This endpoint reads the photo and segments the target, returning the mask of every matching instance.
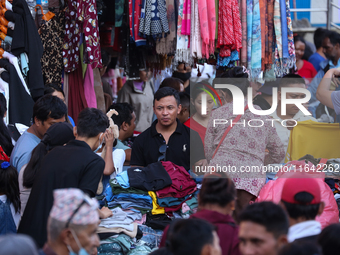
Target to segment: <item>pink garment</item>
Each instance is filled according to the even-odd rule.
[[[190,207],[185,203],[183,203],[182,206],[182,213],[186,213],[186,212],[190,211]]]
[[[138,90],[143,91],[143,86],[144,82],[142,81],[133,81],[134,87]]]
[[[84,92],[87,103],[89,108],[97,108],[97,103],[96,96],[94,88],[94,81],[93,70],[91,66],[92,65],[87,65],[87,68],[84,80]]]
[[[247,110],[237,123],[232,127],[219,148],[214,158],[212,158],[216,148],[229,125],[231,120],[237,118],[233,113],[233,103],[228,103],[212,111],[205,136],[205,154],[210,166],[216,167],[216,171],[224,168],[226,173],[234,182],[237,189],[244,190],[256,196],[258,195],[265,182],[266,173],[262,171],[262,166],[267,164],[278,163],[284,158],[285,154],[281,140],[277,134],[276,130],[267,119],[270,119],[269,116],[262,116],[256,115]],[[247,124],[249,120],[257,120],[252,123],[259,123],[261,119],[264,126],[256,127],[251,127]],[[212,119],[222,119],[228,120],[228,124],[214,125]],[[246,167],[256,169],[248,172],[240,172],[246,170]],[[269,155],[265,156],[266,147],[269,151]],[[256,104],[255,109],[260,109]]]
[[[190,35],[191,23],[191,0],[184,0],[183,11],[183,16],[182,23],[181,34],[184,35]],[[189,45],[188,47],[190,47]]]
[[[201,32],[202,42],[202,56],[208,59],[210,54],[214,54],[215,48],[216,15],[215,8],[215,0],[198,0],[199,15]]]
[[[137,220],[133,222],[136,223],[140,225],[144,224],[146,221],[146,214],[144,214],[143,213],[142,218],[140,221]]]

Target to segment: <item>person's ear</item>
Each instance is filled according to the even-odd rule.
[[[201,251],[201,255],[214,255],[213,250],[213,248],[211,244],[208,244],[204,245]]]
[[[232,211],[234,211],[236,206],[236,201],[234,200],[230,202],[230,207]]]
[[[73,133],[75,138],[77,138],[78,134],[77,133],[77,126],[74,126],[73,129]]]
[[[325,207],[325,203],[323,202],[321,202],[319,207],[318,214],[316,215],[320,216],[323,212]]]
[[[127,131],[129,125],[124,121],[121,126],[121,128],[123,131]]]
[[[278,240],[277,238],[278,248],[280,248],[288,243],[287,235],[285,234],[280,236],[279,236]]]
[[[34,122],[36,126],[41,126],[42,125],[42,121],[40,120],[36,117],[34,117]]]
[[[60,237],[61,242],[65,244],[66,245],[71,245],[71,242],[72,244],[74,238],[72,234],[70,229],[65,229],[61,232]]]
[[[177,114],[181,114],[180,113],[182,109],[182,105],[180,104],[179,103],[178,108]]]

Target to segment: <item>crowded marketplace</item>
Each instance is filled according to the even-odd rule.
[[[308,16],[300,12],[316,5],[314,0],[0,0],[0,157],[0,255],[277,255],[340,255],[340,25],[340,11],[334,11],[339,1],[319,0],[320,6],[325,2],[326,9],[311,8]],[[316,16],[324,9],[327,16]]]

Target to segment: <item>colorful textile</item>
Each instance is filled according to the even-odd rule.
[[[143,0],[140,18],[139,31],[140,35],[144,37],[151,36],[154,38],[163,38],[163,31],[165,34],[169,33],[169,27],[167,17],[167,13],[165,0]]]
[[[217,68],[222,67],[228,67],[231,63],[239,60],[239,55],[238,51],[234,50],[235,51],[232,51],[230,56],[228,57],[221,57],[220,54],[218,55],[217,64]]]
[[[287,30],[288,38],[288,49],[289,57],[288,64],[288,68],[292,68],[296,69],[296,65],[295,50],[294,40],[293,36],[292,23],[290,9],[290,4],[289,0],[286,0],[286,10],[287,24],[288,32]]]
[[[281,28],[280,7],[280,0],[275,0],[274,3],[274,25],[276,42],[275,47],[275,71],[278,76],[282,76],[281,71],[280,73],[282,62],[283,53],[282,48],[282,35]]]
[[[183,36],[184,35],[190,35],[191,23],[191,0],[184,0],[183,11],[182,28],[181,32]]]
[[[282,43],[282,57],[284,62],[283,65],[286,65],[286,61],[288,58],[289,57],[288,52],[288,39],[287,26],[286,9],[286,5],[285,0],[280,0],[280,7],[281,21],[281,25]]]
[[[192,62],[192,58],[190,53],[189,44],[189,37],[186,35],[182,35],[181,30],[182,30],[183,10],[184,0],[179,0],[178,13],[177,32],[177,42],[175,58],[174,60],[175,64],[179,62],[191,63]]]
[[[215,0],[198,0],[198,4],[200,23],[201,32],[202,40],[202,56],[208,59],[210,54],[214,54],[215,48],[214,49],[215,43],[215,31],[216,27],[215,6]]]
[[[250,71],[251,67],[251,59],[252,41],[252,23],[253,17],[252,19],[253,13],[253,0],[247,0],[247,19],[246,17],[247,25],[247,56],[248,68]]]
[[[156,42],[156,52],[159,54],[173,54],[176,50],[176,24],[175,11],[175,7],[174,0],[166,0],[167,16],[169,28],[169,32],[171,32],[165,37],[161,38],[161,40]]]
[[[191,26],[190,43],[191,55],[200,59],[202,58],[202,41],[200,29],[200,24],[198,10],[198,5],[197,0],[191,0]]]
[[[252,36],[251,57],[251,77],[255,79],[258,78],[261,71],[261,53],[262,49],[261,40],[261,32],[260,15],[260,11],[259,0],[254,0],[253,5],[252,26]]]
[[[81,40],[82,30],[84,34],[86,46],[85,49],[85,63],[92,65],[92,68],[101,68],[102,66],[101,52],[99,40],[99,33],[96,9],[96,0],[78,0],[76,1],[68,1],[68,7],[65,13],[65,32],[63,50],[63,59],[65,72],[71,72],[78,68],[79,64],[79,47]]]
[[[164,214],[165,212],[164,208],[159,206],[157,202],[157,198],[155,192],[151,191],[148,192],[148,193],[152,199],[153,206],[152,213],[153,215],[158,214]]]
[[[241,59],[241,64],[245,66],[247,66],[247,26],[247,0],[241,0],[241,17],[242,35],[242,40]]]
[[[242,36],[241,23],[239,9],[238,0],[220,0],[219,4],[219,12],[218,33],[217,48],[220,48],[220,57],[228,57],[231,55],[231,51],[235,50],[239,51],[242,46]]]
[[[136,45],[136,46],[145,45],[146,43],[146,39],[142,38],[139,34],[139,26],[140,20],[139,20],[141,12],[141,7],[140,9],[141,1],[142,0],[129,0],[129,20],[131,25],[130,26],[130,34],[131,38],[135,41]]]
[[[265,0],[259,0],[260,16],[261,35],[261,69],[264,70],[265,64],[265,56],[266,44],[268,44],[268,37],[266,37],[267,33],[266,28],[268,29],[266,17],[267,11],[267,1]]]
[[[266,19],[268,23],[267,24],[267,28],[268,30],[266,34],[268,34],[268,46],[266,43],[265,58],[265,69],[268,70],[272,68],[273,60],[273,50],[274,22],[274,1],[276,0],[267,0],[267,17]]]
[[[121,27],[122,25],[124,10],[124,0],[115,0],[115,27]]]
[[[97,103],[96,96],[94,88],[94,81],[93,70],[91,66],[89,64],[84,79],[84,94],[89,108],[97,108]]]

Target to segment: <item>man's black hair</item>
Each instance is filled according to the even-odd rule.
[[[154,100],[153,105],[155,102],[155,100],[159,101],[161,99],[168,96],[174,96],[174,97],[176,100],[178,106],[180,104],[180,100],[179,93],[174,89],[170,87],[164,87],[159,89],[158,89],[156,93],[154,95]]]
[[[201,219],[182,219],[174,221],[170,226],[167,236],[166,246],[173,254],[180,255],[200,255],[202,250],[205,245],[210,244],[212,245],[214,240],[213,231],[215,231],[215,227],[209,223]]]
[[[45,95],[35,102],[33,109],[33,124],[35,120],[35,117],[43,123],[45,121],[49,118],[55,119],[59,119],[67,116],[67,108],[65,104],[62,100],[57,97],[50,95]]]
[[[118,115],[114,114],[111,117],[115,124],[120,128],[123,123],[124,122],[125,122],[129,125],[131,125],[131,121],[133,117],[132,115],[133,111],[133,107],[129,104],[124,102],[125,103],[120,103],[112,104],[109,108],[109,110],[116,110],[118,113]]]
[[[309,203],[314,199],[313,195],[307,192],[298,192],[294,197],[295,201],[299,202],[299,204],[294,204],[283,201],[282,201],[290,218],[297,219],[301,217],[303,217],[307,220],[315,220],[319,210],[320,204],[314,204],[310,205]]]
[[[282,87],[286,87],[295,84],[305,84],[305,81],[300,75],[296,74],[288,74],[284,76],[280,79],[279,86],[279,91]]]
[[[289,225],[288,217],[282,207],[272,202],[262,202],[256,203],[247,206],[245,210],[240,214],[239,219],[240,224],[243,222],[247,221],[255,223],[265,227],[267,232],[269,232],[273,234],[275,238],[279,238],[280,236],[288,233]]]
[[[107,116],[101,111],[97,109],[93,108],[86,108],[80,112],[78,116],[77,129],[77,133],[79,136],[88,138],[95,137],[100,133],[105,131],[109,126],[109,120]]]
[[[180,92],[179,94],[180,98],[180,103],[182,106],[182,108],[188,108],[189,110],[190,104],[190,95],[188,93],[184,92]]]
[[[278,255],[322,255],[321,249],[315,243],[306,241],[304,242],[300,241],[302,242],[293,242],[288,244],[284,246],[279,250]]]
[[[328,30],[321,28],[317,28],[314,33],[314,43],[316,47],[316,49],[320,49],[318,48],[322,47],[322,43]]]
[[[323,255],[331,255],[338,254],[340,250],[340,244],[339,240],[340,236],[340,223],[336,223],[338,224],[333,224],[328,226],[324,228],[318,237],[318,242],[321,247],[322,247]]]
[[[44,95],[50,95],[54,93],[56,91],[62,93],[65,98],[65,94],[63,90],[59,85],[54,83],[49,83],[51,84],[46,84],[44,90]]]
[[[340,34],[334,31],[327,31],[327,32],[324,38],[329,38],[332,45],[335,46],[338,42],[340,45]]]

